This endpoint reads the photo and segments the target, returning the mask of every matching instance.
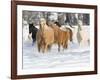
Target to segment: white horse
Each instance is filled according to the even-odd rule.
[[[26,41],[28,40],[29,30],[29,26],[27,22],[28,21],[23,20],[23,40]]]
[[[78,26],[73,30],[74,38],[73,40],[77,40],[76,41],[80,46],[81,47],[88,46],[90,43],[90,36],[88,26],[83,26],[82,22],[79,20],[78,22]]]

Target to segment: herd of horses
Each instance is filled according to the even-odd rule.
[[[29,34],[31,34],[33,42],[34,44],[36,41],[37,47],[39,52],[43,52],[44,53],[48,51],[49,49],[50,51],[53,44],[57,44],[58,46],[58,51],[60,51],[61,46],[63,49],[63,50],[68,48],[69,41],[72,42],[73,42],[73,34],[74,36],[72,29],[67,27],[64,27],[64,30],[59,23],[60,22],[49,22],[49,25],[46,20],[47,19],[41,18],[39,22],[39,29],[36,28],[33,24],[29,24]]]
[[[61,25],[57,22],[50,22],[48,25],[47,22],[44,18],[41,18],[39,24],[39,29],[36,28],[33,24],[29,24],[29,34],[31,34],[33,42],[34,43],[36,41],[39,53],[41,50],[43,53],[46,52],[51,49],[51,48],[53,44],[57,44],[58,46],[58,51],[60,51],[60,47],[62,46],[64,50],[65,49],[68,47],[68,42],[69,40],[72,41],[73,32],[72,31],[70,28],[66,28],[65,30],[60,29]]]

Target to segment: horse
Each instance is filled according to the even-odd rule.
[[[40,27],[37,33],[36,37],[38,49],[39,52],[42,50],[43,53],[47,51],[50,46],[54,43],[54,30],[50,27],[48,26],[46,20],[43,18],[41,18],[40,21]]]
[[[70,29],[66,29],[66,31],[64,31],[60,29],[60,25],[56,22],[57,23],[51,23],[51,27],[53,28],[54,32],[54,39],[56,44],[57,42],[58,46],[58,51],[60,51],[60,46],[62,46],[64,50],[65,49],[68,47],[68,40],[72,41],[72,31]],[[71,32],[70,33],[70,31],[71,31]]]
[[[58,22],[54,22],[54,24],[56,24],[61,30],[65,31],[69,31],[70,35],[70,38],[69,38],[72,43],[73,39],[73,34],[72,29],[70,29],[74,27],[70,26],[71,28],[70,28],[66,26],[60,26],[62,25]]]
[[[38,30],[33,24],[34,23],[29,24],[29,37],[28,35],[29,39],[31,39],[30,37],[31,35],[32,39],[33,45],[36,41],[36,35]]]
[[[77,35],[76,33],[77,39],[77,40],[79,44],[81,47],[84,46],[88,46],[89,44],[90,39],[89,36],[89,32],[85,29],[87,28],[83,27],[82,21],[79,20],[78,22]]]
[[[28,40],[29,29],[29,25],[28,25],[27,21],[23,20],[23,40],[26,41]]]

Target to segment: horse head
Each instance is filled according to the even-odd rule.
[[[41,18],[40,21],[40,30],[42,30],[42,31],[47,27],[47,23],[45,19],[43,18]]]
[[[40,21],[40,25],[45,25],[46,24],[46,20],[43,18],[41,18]]]
[[[53,23],[59,27],[61,27],[61,24],[60,23],[56,21],[56,22]]]

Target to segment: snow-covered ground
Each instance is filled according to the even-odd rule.
[[[89,46],[80,47],[78,43],[74,42],[72,43],[71,41],[69,44],[68,49],[64,50],[63,52],[62,48],[60,52],[58,52],[58,47],[55,43],[52,47],[51,50],[45,53],[39,52],[38,53],[36,42],[32,47],[32,42],[28,40],[27,41],[23,41],[23,61],[22,59],[23,63],[22,61],[23,65],[23,69],[32,69],[32,68],[36,69],[40,69],[53,68],[58,68],[62,67],[65,68],[74,67],[72,68],[76,67],[80,67],[81,66],[85,68],[86,67],[90,66],[90,46],[88,45]]]
[[[88,66],[87,67],[89,66],[90,58],[90,54],[89,47],[81,48],[80,49],[79,45],[72,43],[71,42],[69,47],[67,47],[69,48],[63,51],[62,49],[59,53],[57,48],[59,47],[57,45],[53,45],[51,49],[52,50],[46,53],[42,53],[42,52],[40,53],[38,52],[36,44],[35,43],[33,47],[31,43],[32,42],[24,42],[23,45],[23,69],[26,69],[35,68],[33,69],[38,68],[46,68],[59,67],[57,68],[62,67],[73,67],[86,66],[84,67]]]

